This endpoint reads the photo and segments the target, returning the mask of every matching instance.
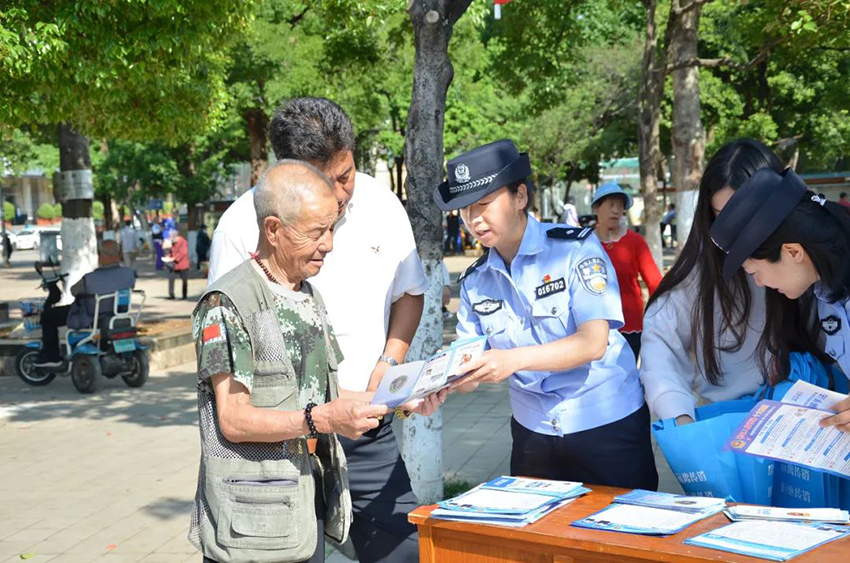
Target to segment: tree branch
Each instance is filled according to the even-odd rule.
[[[713,0],[693,0],[687,5],[683,7],[680,6],[680,1],[674,0],[671,10],[675,16],[680,17],[686,13],[696,8],[709,3],[713,2]]]
[[[307,6],[299,13],[288,19],[287,21],[290,25],[292,29],[305,17],[306,13],[311,9]]]
[[[728,57],[713,59],[692,58],[672,65],[668,65],[664,71],[668,73],[685,68],[693,67],[712,68],[718,68],[722,67],[729,68],[743,72],[747,72],[766,60],[771,50],[778,45],[784,42],[787,38],[781,39],[773,39],[767,42],[756,56],[747,63],[738,63]]]

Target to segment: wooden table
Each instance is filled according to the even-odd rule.
[[[655,537],[571,527],[572,522],[595,513],[611,504],[614,496],[629,492],[625,489],[589,485],[593,492],[546,516],[537,522],[522,528],[514,528],[454,522],[429,518],[430,513],[436,506],[419,507],[409,515],[409,520],[419,527],[420,563],[501,563],[512,562],[533,563],[672,562],[681,563],[710,561],[751,563],[766,560],[715,550],[686,545],[683,540],[728,524],[729,520],[721,513],[696,523],[677,534],[665,537]],[[844,538],[822,546],[791,561],[795,563],[850,563],[850,538]]]

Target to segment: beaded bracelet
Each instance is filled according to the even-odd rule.
[[[309,402],[305,408],[304,413],[305,413],[305,417],[309,430],[308,438],[318,438],[319,434],[316,429],[312,417],[312,409],[317,406],[314,402]]]

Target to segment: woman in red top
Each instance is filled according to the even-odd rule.
[[[638,358],[643,324],[644,304],[638,278],[639,273],[651,294],[655,291],[661,280],[662,276],[643,237],[626,227],[622,219],[632,204],[632,198],[615,183],[609,183],[598,188],[592,203],[592,207],[597,219],[595,230],[597,236],[608,254],[615,269],[619,285],[625,324],[620,330]]]
[[[170,259],[166,262],[170,262],[169,267],[169,281],[168,288],[169,294],[168,299],[175,299],[174,290],[174,283],[176,276],[180,276],[182,283],[182,299],[187,300],[188,278],[188,271],[190,267],[188,248],[188,243],[175,229],[171,233],[171,252]]]

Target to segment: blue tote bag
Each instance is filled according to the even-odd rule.
[[[653,423],[653,433],[673,472],[686,494],[729,498],[736,502],[793,507],[816,506],[838,506],[842,497],[850,504],[850,483],[840,483],[841,479],[789,464],[747,456],[723,450],[725,442],[755,404],[762,399],[780,400],[796,380],[802,380],[824,387],[830,387],[830,372],[811,354],[791,354],[791,370],[788,379],[773,387],[763,386],[754,395],[735,400],[715,403],[697,408],[694,423],[679,427],[673,418]],[[846,387],[847,379],[840,372],[832,379]]]
[[[653,423],[653,433],[672,471],[686,494],[724,498],[737,502],[769,504],[773,485],[773,461],[747,456],[741,456],[729,451],[723,451],[723,445],[757,401],[751,397],[710,404],[696,409],[695,423],[677,427],[674,419],[661,420]]]

